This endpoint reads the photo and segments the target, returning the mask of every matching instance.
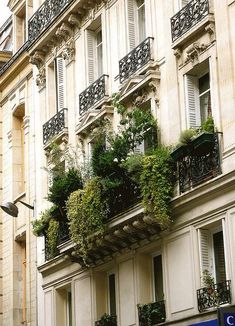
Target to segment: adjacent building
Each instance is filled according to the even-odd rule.
[[[112,316],[112,325],[128,326],[169,325],[187,326],[210,320],[215,324],[218,306],[229,306],[235,304],[235,254],[234,250],[235,210],[235,102],[235,44],[233,37],[235,30],[235,0],[229,0],[74,0],[54,1],[10,0],[9,5],[13,15],[0,30],[1,154],[1,197],[3,202],[15,201],[19,211],[17,219],[1,212],[0,282],[0,323],[5,326],[13,325],[78,326],[103,325],[100,320],[105,313]],[[120,116],[112,104],[113,93],[119,93],[120,102],[130,109],[134,106],[150,110],[158,125],[157,143],[175,146],[183,130],[199,127],[212,116],[216,127],[214,134],[195,138],[185,152],[173,152],[177,170],[177,182],[171,203],[174,222],[168,230],[160,231],[158,223],[146,215],[140,202],[110,219],[107,223],[105,237],[92,248],[89,254],[89,267],[83,265],[67,230],[59,239],[56,256],[47,255],[47,237],[34,237],[31,224],[49,204],[46,199],[50,182],[48,175],[43,167],[48,167],[52,140],[64,149],[68,145],[76,150],[81,164],[90,160],[94,141],[94,130],[101,121],[107,121],[115,132],[119,132]],[[205,287],[201,279],[205,269],[215,278],[211,288]],[[137,148],[142,154],[147,149],[144,142]],[[20,200],[35,207],[30,211]]]

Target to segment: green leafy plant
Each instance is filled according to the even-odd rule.
[[[45,236],[48,228],[51,217],[57,208],[55,205],[50,208],[42,212],[39,219],[32,221],[33,233],[36,237]]]
[[[187,129],[183,131],[182,131],[179,138],[179,145],[187,145],[191,142],[192,138],[193,137],[197,134],[197,130],[195,129]]]
[[[97,326],[117,326],[116,316],[108,315],[110,314],[105,313],[100,319],[97,324]]]
[[[214,120],[212,116],[208,116],[208,118],[203,122],[201,126],[201,130],[205,132],[214,133],[215,131],[215,129]]]
[[[56,175],[52,180],[52,184],[49,188],[48,196],[48,200],[54,204],[60,207],[64,207],[69,195],[74,191],[78,189],[81,189],[83,185],[82,183],[82,179],[80,171],[72,167],[67,170],[69,171],[63,171],[60,175]]]
[[[59,222],[53,219],[50,219],[48,227],[46,234],[47,243],[46,246],[47,252],[47,256],[51,258],[55,257],[58,253],[57,245],[58,243]]]
[[[104,221],[107,214],[107,206],[105,198],[102,195],[102,185],[99,178],[98,177],[88,180],[83,190],[78,190],[72,193],[71,194],[67,202],[67,214],[69,222],[70,232],[73,241],[77,244],[79,253],[83,259],[87,265],[87,260],[88,252],[92,245],[92,235],[94,232],[102,234],[104,229]]]
[[[170,226],[171,220],[170,200],[172,198],[175,181],[174,168],[174,164],[172,159],[168,148],[158,147],[153,155],[147,156],[143,158],[143,170],[141,174],[140,183],[140,187],[143,198],[143,204],[145,208],[145,212],[154,218],[155,218],[162,230]]]
[[[206,269],[204,271],[203,269],[202,276],[202,281],[205,287],[213,287],[215,283],[215,280],[211,273]]]

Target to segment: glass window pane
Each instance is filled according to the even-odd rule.
[[[116,299],[115,282],[115,274],[111,274],[110,276],[109,274],[109,303],[110,315],[116,315]]]
[[[224,247],[223,242],[223,232],[221,231],[214,234],[213,235],[214,254],[215,262],[216,282],[218,283],[223,282],[226,280],[225,265]]]
[[[208,117],[212,115],[211,106],[211,102],[210,91],[207,92],[201,96],[200,97],[200,106],[201,122],[204,122]]]
[[[200,78],[199,79],[199,95],[210,89],[209,73],[206,74]]]
[[[138,20],[139,36],[139,40],[140,42],[144,40],[146,38],[145,21],[145,7],[143,4],[142,6],[138,8]]]
[[[155,299],[155,303],[164,299],[163,286],[163,281],[162,262],[162,256],[160,255],[157,256],[153,258],[154,277],[154,281]]]

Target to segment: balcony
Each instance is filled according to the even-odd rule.
[[[214,284],[210,287],[205,287],[197,290],[197,294],[198,308],[199,312],[202,312],[210,308],[217,307],[224,304],[231,303],[231,282],[230,280],[226,280],[225,282]]]
[[[131,76],[138,70],[148,63],[151,59],[152,61],[151,54],[151,40],[154,38],[149,37],[146,39],[135,48],[123,58],[119,61],[119,72],[120,84]]]
[[[187,191],[202,183],[207,181],[215,177],[221,173],[220,158],[218,135],[217,133],[203,133],[196,137],[188,146],[182,146],[178,148],[171,154],[177,163],[178,174],[179,180],[179,190],[181,194]]]
[[[43,3],[30,19],[29,18],[28,25],[28,39],[30,43],[33,43],[49,26],[65,9],[70,4],[75,1],[73,0],[47,0],[43,2]]]
[[[165,301],[157,301],[159,302],[149,303],[151,304],[140,305],[138,306],[139,326],[151,326],[159,324],[165,322],[166,317],[165,310]]]
[[[84,114],[86,112],[93,106],[105,97],[106,93],[106,81],[107,75],[103,75],[99,78],[81,93],[80,92],[79,99],[79,110],[80,116]]]
[[[117,326],[117,316],[105,314],[101,319],[95,322],[95,326]]]
[[[62,109],[57,113],[49,120],[43,125],[43,145],[46,145],[50,139],[51,141],[52,139],[52,138],[59,135],[64,132],[64,131],[67,126],[67,119],[66,112],[67,114],[67,109],[63,108],[65,109]]]
[[[209,0],[192,0],[176,14],[171,18],[171,26],[172,42],[174,42],[191,29],[200,22],[207,16],[209,15]]]

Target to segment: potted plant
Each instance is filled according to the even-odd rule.
[[[209,116],[202,124],[199,134],[195,137],[193,137],[192,142],[193,149],[196,154],[201,155],[205,154],[209,152],[213,149],[215,140],[215,135],[214,131],[215,131],[213,116]]]
[[[179,142],[175,148],[171,153],[172,158],[176,161],[186,156],[190,153],[192,148],[191,144],[192,138],[196,134],[196,130],[194,129],[187,129],[183,131],[182,131],[180,135]]]
[[[100,318],[101,319],[94,324],[97,326],[117,326],[117,323],[116,316],[110,315],[106,313]]]

